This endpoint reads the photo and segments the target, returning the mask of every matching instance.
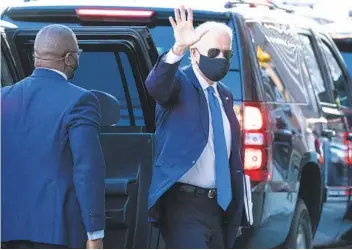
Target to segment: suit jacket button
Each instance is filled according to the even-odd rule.
[[[192,164],[195,164],[196,161],[192,161]]]

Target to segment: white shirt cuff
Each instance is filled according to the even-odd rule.
[[[173,53],[172,49],[170,49],[168,53],[167,53],[165,57],[164,62],[170,64],[174,64],[178,62],[182,59],[184,55],[180,56]]]
[[[104,230],[99,230],[101,231],[89,232],[87,234],[88,236],[88,240],[92,240],[103,239],[104,237]]]

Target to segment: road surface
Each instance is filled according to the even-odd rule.
[[[339,201],[329,201],[324,205],[323,212],[319,225],[317,232],[315,236],[313,244],[316,246],[332,243],[339,239],[342,234],[352,228],[352,222],[348,221],[341,222],[346,209],[346,201],[341,200]]]

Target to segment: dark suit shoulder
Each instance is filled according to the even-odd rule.
[[[16,83],[12,85],[3,87],[1,89],[1,96],[4,97],[9,96],[14,94],[15,96],[22,92],[22,90],[30,81],[29,77],[27,77]]]
[[[229,87],[227,87],[224,83],[220,82],[218,82],[218,84],[219,88],[223,88],[222,89],[226,94],[231,96],[232,97],[233,97],[232,93]]]
[[[88,103],[94,103],[94,105],[99,106],[99,102],[96,96],[90,91],[86,89],[80,87],[69,82],[68,83],[67,85],[70,91],[74,96],[73,101],[73,105],[71,106],[83,105],[81,104],[85,105]]]
[[[11,91],[12,86],[6,86],[1,88],[1,93],[4,94],[8,92],[10,89]]]
[[[67,88],[74,93],[75,93],[79,96],[85,95],[85,94],[89,93],[89,90],[83,88],[73,84],[71,82],[67,82]]]
[[[79,93],[83,93],[88,92],[88,90],[74,84],[68,81],[67,83],[68,87],[72,89],[73,91],[77,91]]]

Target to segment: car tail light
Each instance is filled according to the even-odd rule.
[[[246,170],[254,170],[259,169],[262,167],[263,157],[263,153],[261,149],[258,149],[246,148],[244,157],[245,167]]]
[[[348,138],[349,134],[349,132],[346,132],[344,135],[344,143],[346,146],[345,163],[347,166],[351,166],[352,164],[352,140],[351,142]]]
[[[259,108],[254,106],[245,106],[244,111],[244,118],[245,116],[244,123],[244,129],[247,130],[258,130],[262,129],[263,125],[263,117]]]
[[[79,18],[84,21],[107,21],[111,20],[114,21],[129,21],[150,19],[154,14],[154,11],[146,10],[139,10],[117,9],[108,9],[86,8],[78,8],[80,9],[76,9],[76,13]]]
[[[250,176],[252,181],[263,181],[267,180],[272,177],[267,168],[268,141],[269,139],[267,129],[267,123],[268,121],[266,112],[262,108],[261,104],[253,103],[245,103],[243,109],[242,121],[243,135],[244,154],[243,155],[244,168],[246,175]]]
[[[351,143],[348,143],[347,146],[346,154],[345,159],[345,163],[347,166],[351,166],[352,162],[352,147]]]
[[[322,146],[320,140],[321,139],[316,138],[314,144],[315,142],[315,149],[318,155],[318,160],[321,165],[324,163],[324,158]]]

